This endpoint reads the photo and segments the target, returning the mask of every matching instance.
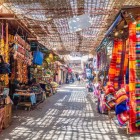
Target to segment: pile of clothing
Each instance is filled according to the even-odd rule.
[[[115,90],[113,84],[114,83],[108,82],[106,87],[105,88],[105,97],[106,105],[109,111],[110,110],[111,110],[115,108],[115,99],[116,101],[115,94]]]
[[[121,88],[117,93],[116,91],[115,97],[116,99],[115,104],[116,102],[115,107],[115,111],[118,122],[120,126],[122,126],[126,125],[126,124],[129,119],[129,111],[128,100],[128,96],[126,90],[126,88]]]

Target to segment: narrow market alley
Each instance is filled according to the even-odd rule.
[[[126,134],[126,129],[117,128],[117,126],[112,122],[111,124],[106,114],[105,115],[97,113],[96,106],[96,101],[92,93],[88,93],[85,87],[85,84],[73,83],[75,84],[66,85],[62,87],[58,90],[58,93],[51,97],[41,104],[34,110],[28,111],[22,110],[18,110],[14,112],[12,125],[2,132],[1,135],[0,140],[128,140],[128,139],[132,140],[136,140],[139,138],[136,135],[132,137]]]

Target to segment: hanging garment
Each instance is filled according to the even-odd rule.
[[[136,58],[135,62],[135,66],[136,64],[135,69],[136,76],[135,91],[136,89],[135,94],[136,103],[135,101],[136,105],[136,127],[138,127],[139,129],[140,125],[140,23],[138,23],[136,27],[136,50],[135,54],[136,52],[135,60]]]
[[[35,51],[33,55],[33,63],[38,65],[42,65],[43,61],[43,53],[39,51]]]

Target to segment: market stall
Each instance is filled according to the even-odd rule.
[[[139,44],[140,18],[136,17],[134,21],[126,19],[123,14],[125,21],[120,23],[117,27],[117,32],[116,30],[113,32],[114,36],[113,38],[114,42],[109,68],[108,75],[108,81],[106,86],[104,87],[105,99],[106,106],[108,110],[109,117],[111,116],[111,118],[117,125],[122,127],[126,127],[128,131],[126,131],[132,134],[133,133],[140,132],[139,113],[139,95],[140,91],[139,84],[139,53]],[[128,24],[127,28],[126,26],[126,20],[127,20]],[[130,9],[128,9],[129,13]],[[123,25],[123,30],[122,28]]]
[[[8,23],[3,23],[2,22],[0,31],[2,35],[1,34],[0,47],[0,132],[3,128],[7,128],[10,125],[12,116],[12,104],[11,100],[9,96],[9,75],[10,71],[9,56],[9,47],[8,40],[9,42],[8,37]]]
[[[116,22],[117,18],[114,25],[114,22],[112,28],[109,28],[109,33],[97,49],[97,57],[94,59],[98,61],[95,64],[96,80],[95,84],[94,95],[98,98],[97,108],[100,113],[104,112],[103,110],[105,106],[108,111],[109,118],[113,120],[115,124],[122,127],[127,128],[127,132],[132,134],[133,133],[140,132],[139,113],[139,96],[140,90],[139,83],[140,79],[139,74],[139,46],[140,18],[136,15],[138,15],[138,8],[131,9],[127,8],[129,9],[124,9],[118,14],[122,19]],[[102,81],[102,76],[104,77],[105,81]]]
[[[44,98],[45,99],[43,90],[42,89],[39,84],[35,84],[37,83],[33,81],[32,85],[28,86],[24,85],[22,85],[17,89],[16,89],[14,94],[13,96],[13,100],[16,106],[17,107],[21,107],[21,106],[29,109],[29,110],[38,104],[42,102],[43,102]]]

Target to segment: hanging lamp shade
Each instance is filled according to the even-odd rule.
[[[51,61],[49,57],[45,59],[49,64]]]
[[[60,58],[58,56],[54,56],[53,60],[56,61]]]
[[[49,58],[52,62],[53,60],[53,54],[51,52],[49,55]]]

